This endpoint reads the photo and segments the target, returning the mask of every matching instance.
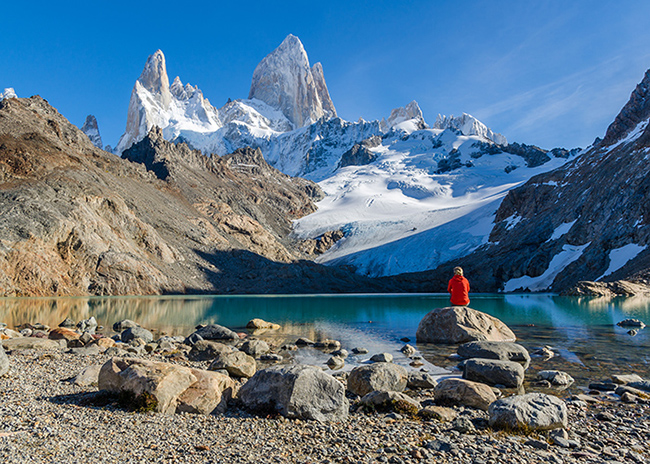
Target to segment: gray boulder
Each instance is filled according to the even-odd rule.
[[[491,387],[482,383],[479,383],[464,379],[454,378],[449,378],[439,382],[435,389],[434,394],[436,402],[444,405],[449,404],[466,406],[484,410],[488,410],[489,405],[497,399]]]
[[[135,339],[140,338],[146,343],[152,342],[154,338],[152,333],[144,328],[138,327],[130,327],[122,332],[121,337],[121,341],[127,343]]]
[[[86,387],[98,384],[99,373],[101,369],[102,365],[98,364],[88,366],[82,370],[79,374],[77,374],[73,380],[73,384],[79,386]]]
[[[489,359],[469,359],[465,364],[465,368],[463,376],[466,379],[491,385],[502,385],[509,388],[519,388],[523,383],[525,374],[524,369],[521,364],[511,361],[505,361]]]
[[[475,341],[462,344],[458,347],[457,354],[463,358],[475,358],[492,359],[506,361],[515,361],[523,364],[525,370],[529,366],[531,358],[528,352],[523,346],[516,343],[510,342]]]
[[[194,334],[198,335],[202,338],[206,340],[228,340],[235,341],[240,339],[237,333],[227,328],[220,325],[214,324],[209,324],[195,331]]]
[[[218,353],[208,370],[212,371],[226,369],[231,376],[241,378],[241,377],[248,378],[252,377],[255,373],[257,369],[256,363],[254,358],[240,351],[234,351],[230,352],[226,352]]]
[[[416,353],[416,349],[412,346],[408,344],[405,344],[400,350],[405,356],[409,357],[415,354]]]
[[[341,421],[347,418],[349,410],[349,403],[345,395],[345,388],[341,383],[317,367],[301,365],[276,366],[260,370],[242,386],[239,392],[239,398],[248,409],[267,412],[271,409],[289,418],[308,419],[320,421]]]
[[[113,331],[120,333],[128,328],[139,327],[139,326],[140,325],[133,321],[127,319],[113,323]]]
[[[345,364],[345,359],[339,356],[331,356],[328,360],[326,364],[330,369],[335,370],[342,369]]]
[[[627,385],[633,388],[647,392],[650,392],[650,380],[645,380],[641,381],[636,381],[628,383]]]
[[[270,347],[265,341],[256,339],[252,339],[244,342],[240,348],[241,351],[255,358],[270,352]]]
[[[205,361],[214,360],[219,354],[235,351],[232,346],[217,342],[202,339],[195,342],[188,354],[188,358],[193,361]]]
[[[429,374],[425,372],[417,371],[409,371],[408,374],[407,383],[407,387],[411,389],[434,389],[437,385],[437,381]]]
[[[379,354],[374,354],[370,359],[370,361],[375,362],[384,362],[389,363],[393,361],[393,355],[389,353],[377,353]]]
[[[80,321],[77,325],[77,328],[81,333],[86,332],[91,333],[89,334],[94,334],[96,329],[98,326],[98,324],[95,318],[91,316],[89,319],[84,320]]]
[[[632,382],[640,382],[644,380],[643,378],[636,374],[613,374],[611,377],[613,382],[620,385],[624,385],[628,384]]]
[[[356,367],[350,373],[347,382],[347,389],[351,392],[362,397],[373,391],[394,391],[401,392],[406,388],[408,376],[406,369],[401,366],[391,363],[382,362]]]
[[[9,360],[2,345],[0,345],[0,376],[4,375],[8,372],[9,368]]]
[[[453,344],[474,341],[515,341],[517,336],[500,320],[489,315],[467,307],[454,306],[434,309],[422,318],[416,332],[416,340],[421,343],[444,343]]]
[[[549,381],[552,385],[557,386],[565,387],[571,385],[575,380],[568,374],[562,371],[554,370],[543,370],[538,373],[538,379]]]
[[[491,404],[489,408],[489,422],[492,427],[510,430],[541,431],[568,427],[568,412],[564,401],[554,396],[537,393],[528,393],[530,394],[512,396],[498,400]]]

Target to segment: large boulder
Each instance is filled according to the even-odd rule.
[[[454,307],[436,308],[423,317],[418,326],[416,333],[417,341],[423,343],[446,343],[451,344],[464,343],[472,341],[515,341],[517,336],[500,320],[482,312],[466,307],[452,306]]]
[[[512,396],[498,400],[491,404],[489,408],[489,422],[492,427],[510,430],[521,430],[526,431],[549,430],[559,428],[566,428],[568,424],[568,412],[564,401],[554,396],[538,393],[528,393],[530,394]]]
[[[2,345],[0,345],[0,376],[4,375],[8,372],[9,368],[9,360]]]
[[[436,402],[445,405],[449,404],[466,406],[484,410],[488,410],[489,405],[497,399],[491,387],[482,383],[479,383],[464,379],[454,378],[450,378],[439,381],[434,391],[434,395]]]
[[[353,369],[350,373],[347,382],[347,389],[356,395],[363,396],[373,391],[394,391],[401,392],[407,387],[408,375],[406,369],[401,366],[391,363],[375,363],[373,364],[360,366]]]
[[[345,388],[341,383],[317,367],[301,365],[276,366],[260,370],[242,386],[239,392],[239,397],[244,405],[251,410],[267,412],[274,411],[290,418],[309,419],[321,421],[341,421],[347,418],[349,410],[349,403],[345,395]]]
[[[256,339],[252,339],[244,342],[239,350],[255,358],[270,352],[270,347],[265,341]]]
[[[462,344],[458,348],[457,352],[460,357],[467,358],[475,358],[492,359],[506,361],[515,361],[523,364],[525,369],[529,366],[531,358],[527,350],[521,345],[511,342],[475,341]]]
[[[252,377],[255,373],[257,369],[256,362],[254,358],[240,351],[234,351],[230,352],[226,352],[218,353],[214,360],[209,367],[210,371],[220,370],[225,369],[231,376],[241,378],[241,377],[248,378]]]
[[[190,412],[206,414],[225,410],[227,401],[236,393],[237,383],[228,376],[220,373],[190,368],[173,364],[130,358],[112,358],[101,367],[98,378],[99,389],[119,393],[130,393],[136,401],[145,395],[154,400],[151,403],[156,411],[168,414],[176,412]]]
[[[118,393],[123,392],[128,392],[136,398],[140,398],[146,395],[154,399],[154,409],[158,412],[169,414],[174,414],[178,405],[178,397],[193,384],[198,380],[190,368],[173,364],[156,362],[130,358],[123,359],[113,358],[103,365],[98,376],[98,385],[99,389]]]
[[[218,413],[222,413],[226,410],[228,401],[235,396],[238,390],[238,383],[227,375],[221,373],[208,371],[199,369],[191,369],[192,373],[198,380],[182,393],[178,398],[177,412],[185,412],[205,414]]]
[[[205,340],[219,340],[232,341],[239,340],[239,337],[237,333],[223,326],[215,324],[209,324],[193,332]]]
[[[511,361],[505,361],[489,359],[470,359],[465,364],[463,377],[468,380],[485,383],[489,385],[501,385],[511,388],[518,388],[523,384],[525,373],[524,369],[521,364]]]

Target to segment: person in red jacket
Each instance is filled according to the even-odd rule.
[[[469,282],[463,275],[463,269],[460,267],[454,267],[454,275],[448,285],[448,291],[450,294],[450,301],[453,306],[466,306],[471,302],[468,295],[470,288]]]

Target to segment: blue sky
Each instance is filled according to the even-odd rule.
[[[165,53],[170,81],[176,76],[199,87],[214,106],[220,107],[229,98],[247,98],[254,66],[291,32],[302,40],[312,63],[321,61],[330,93],[340,116],[347,120],[382,118],[392,109],[417,99],[429,124],[434,122],[437,114],[470,113],[511,140],[549,148],[586,146],[608,126],[650,66],[650,2],[642,1],[436,1],[220,2],[113,2],[12,2],[3,6],[0,39],[0,88],[14,87],[19,96],[42,95],[74,124],[81,125],[89,112],[96,115],[105,144],[115,145],[125,126],[130,92],[149,55],[159,48]]]

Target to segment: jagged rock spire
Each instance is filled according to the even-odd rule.
[[[88,115],[81,129],[81,131],[85,133],[96,147],[102,149],[103,147],[102,139],[99,130],[97,121],[95,115]]]
[[[268,55],[259,63],[254,72],[249,97],[251,99],[258,99],[279,110],[298,128],[316,121],[322,117],[331,118],[336,116],[336,111],[329,95],[320,63],[315,64],[313,68],[310,67],[308,57],[302,43],[297,37],[289,34],[278,48]]]

